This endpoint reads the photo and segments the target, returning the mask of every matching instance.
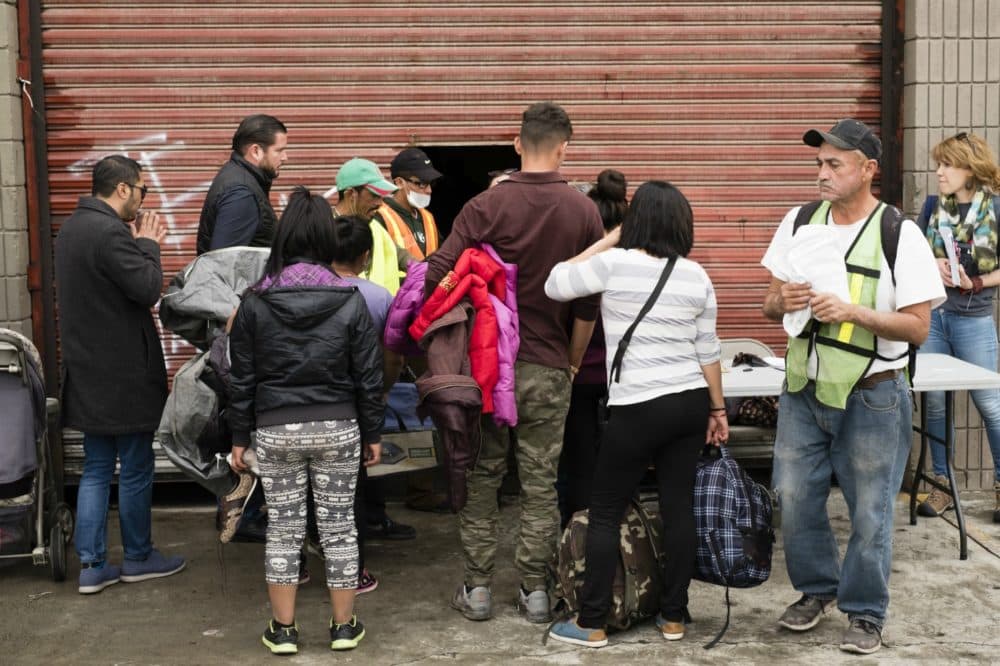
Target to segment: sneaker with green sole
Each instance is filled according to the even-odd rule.
[[[331,618],[330,627],[330,632],[331,642],[330,646],[332,650],[349,650],[357,647],[365,635],[365,630],[363,624],[358,621],[356,615],[352,615],[351,620],[343,624],[336,624]]]
[[[262,636],[262,643],[270,650],[272,654],[281,655],[286,655],[297,654],[298,650],[298,628],[296,623],[289,626],[282,625],[272,618],[269,622]]]

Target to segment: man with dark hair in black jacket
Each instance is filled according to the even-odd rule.
[[[119,154],[101,159],[93,169],[92,197],[81,197],[75,213],[63,223],[55,243],[55,269],[63,368],[63,423],[84,433],[84,467],[79,486],[74,542],[81,562],[78,591],[90,595],[118,582],[135,582],[176,573],[186,566],[183,557],[166,557],[153,548],[151,533],[151,505],[154,470],[153,439],[168,392],[164,358],[150,309],[159,300],[162,284],[160,246],[168,231],[154,211],[138,212],[148,190],[139,163]],[[120,465],[118,503],[124,559],[121,567],[106,563],[106,525],[109,492],[117,461]]]
[[[277,217],[269,199],[271,185],[287,158],[287,130],[284,124],[273,116],[258,114],[244,118],[232,138],[232,153],[229,160],[220,170],[211,184],[202,209],[197,238],[197,255],[220,248],[238,246],[269,247],[274,234]]]

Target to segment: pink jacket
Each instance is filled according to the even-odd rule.
[[[502,300],[490,295],[496,313],[499,332],[497,347],[499,367],[499,378],[492,392],[494,409],[493,418],[498,425],[517,426],[517,413],[514,387],[515,375],[514,369],[519,349],[519,324],[516,299],[517,265],[504,263],[489,244],[480,244],[478,248],[484,251],[503,268],[506,280],[506,297]],[[392,351],[407,356],[418,356],[424,353],[409,335],[408,329],[418,315],[425,301],[423,286],[427,268],[426,262],[412,262],[409,267],[406,277],[395,297],[389,311],[384,336],[385,347]]]

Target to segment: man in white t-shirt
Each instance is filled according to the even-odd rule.
[[[786,388],[781,396],[775,445],[773,479],[781,508],[784,549],[790,581],[802,597],[786,609],[778,624],[792,631],[813,629],[834,601],[850,620],[839,647],[845,651],[866,654],[879,650],[888,602],[888,582],[892,553],[893,501],[900,487],[912,436],[912,407],[906,371],[909,345],[920,345],[929,333],[930,312],[945,296],[932,254],[913,221],[901,221],[893,267],[884,254],[882,216],[896,217],[900,214],[870,193],[881,155],[881,143],[869,127],[854,119],[838,121],[828,132],[808,130],[802,141],[818,149],[817,162],[821,203],[793,209],[784,217],[761,263],[773,274],[762,310],[767,317],[781,322],[785,314],[811,308],[811,316],[802,333],[789,339],[786,361]],[[795,232],[803,224],[827,224],[836,240],[829,249],[844,258],[847,272],[846,301],[832,293],[818,292],[800,280],[789,259]],[[852,532],[842,564],[826,508],[832,473],[836,476],[849,507]]]

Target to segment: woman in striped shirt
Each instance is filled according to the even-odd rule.
[[[664,581],[657,624],[665,640],[677,640],[684,636],[689,584],[694,570],[696,539],[692,502],[696,463],[703,443],[719,444],[729,436],[722,391],[719,338],[715,335],[717,307],[713,286],[702,266],[685,258],[693,245],[693,217],[689,203],[681,192],[665,181],[649,181],[637,189],[622,226],[574,258],[554,266],[545,285],[546,295],[559,302],[602,292],[601,312],[606,338],[610,415],[593,482],[587,537],[585,582],[580,594],[580,616],[554,624],[549,634],[553,639],[596,648],[607,643],[605,628],[619,546],[619,525],[631,497],[650,462],[655,465],[663,523]],[[618,368],[613,368],[613,353],[656,286],[669,261],[675,262],[663,290],[636,327]]]

